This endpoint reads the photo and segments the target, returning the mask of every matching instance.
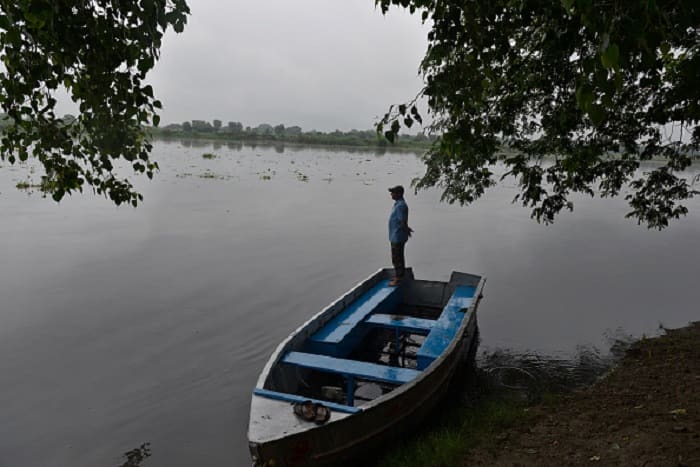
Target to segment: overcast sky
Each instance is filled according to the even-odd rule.
[[[420,17],[394,7],[385,17],[374,6],[373,0],[350,1],[346,0],[188,0],[192,13],[182,34],[167,33],[161,52],[161,59],[148,77],[163,104],[161,125],[194,119],[232,121],[240,121],[246,126],[255,126],[261,123],[299,125],[305,130],[368,129],[387,109],[390,104],[403,102],[413,97],[421,88],[418,67],[427,46],[427,27],[420,24]]]

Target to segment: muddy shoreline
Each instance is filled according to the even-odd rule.
[[[592,387],[561,396],[524,409],[530,415],[524,420],[495,434],[496,442],[481,443],[470,450],[463,460],[463,465],[513,466],[552,465],[700,466],[700,321],[679,329],[667,330],[663,336],[641,339],[632,345],[622,360],[608,374]]]

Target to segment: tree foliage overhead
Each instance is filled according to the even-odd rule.
[[[432,24],[427,52],[420,66],[425,85],[418,97],[426,97],[431,119],[430,130],[441,136],[426,156],[427,171],[416,183],[417,189],[433,186],[443,187],[443,200],[469,204],[495,183],[492,169],[503,146],[509,149],[503,159],[508,174],[517,178],[521,192],[515,198],[530,208],[537,221],[551,222],[563,208],[572,209],[571,195],[577,192],[605,196],[625,195],[632,209],[628,216],[657,229],[668,225],[669,220],[688,213],[682,202],[697,193],[683,172],[698,154],[700,137],[700,2],[691,0],[375,0],[385,14],[391,5],[405,6]],[[391,141],[402,126],[422,122],[414,101],[392,108],[377,126]],[[662,160],[639,176],[642,160]]]
[[[142,199],[130,182],[115,175],[114,164],[119,158],[127,161],[136,173],[144,173],[150,178],[158,165],[148,157],[152,146],[144,137],[142,124],[160,122],[156,111],[162,104],[154,98],[152,87],[143,81],[158,59],[163,34],[171,26],[177,33],[183,30],[189,10],[184,0],[0,0],[0,59],[5,68],[0,68],[0,106],[11,122],[0,138],[0,159],[13,163],[35,157],[42,163],[46,173],[42,186],[58,201],[67,193],[90,186],[98,193],[106,195],[117,204],[128,202],[134,205]],[[76,120],[65,121],[55,115],[56,93],[64,88],[81,110]]]

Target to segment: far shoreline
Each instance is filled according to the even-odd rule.
[[[176,131],[157,127],[146,127],[145,131],[151,138],[166,140],[188,139],[251,145],[263,144],[272,145],[284,144],[306,146],[335,147],[350,147],[377,150],[407,150],[424,153],[430,148],[437,138],[420,135],[399,135],[397,141],[390,142],[372,130],[328,133],[318,132],[310,132],[295,134],[259,134],[250,132],[237,134],[226,131],[186,131],[178,130]]]
[[[367,152],[382,153],[386,152],[401,153],[413,153],[419,155],[424,154],[430,147],[421,148],[414,146],[397,144],[382,146],[375,146],[368,144],[334,144],[265,139],[241,140],[227,139],[205,135],[197,136],[183,135],[173,136],[155,135],[151,134],[152,140],[157,141],[177,142],[188,141],[193,141],[224,145],[237,145],[250,147],[254,148],[258,147],[273,148],[281,146],[286,147],[304,148],[306,147],[321,148],[338,151],[347,151],[358,150],[358,152]]]

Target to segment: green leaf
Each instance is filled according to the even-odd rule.
[[[0,29],[4,30],[6,31],[10,29],[11,25],[10,21],[6,15],[1,13],[0,14]]]
[[[595,104],[589,106],[589,111],[587,112],[593,124],[597,126],[604,120],[605,116],[605,112],[602,106]]]
[[[41,15],[37,15],[30,11],[25,11],[24,14],[25,19],[30,28],[35,29],[41,29],[46,23],[45,19]]]
[[[577,103],[579,108],[587,113],[594,99],[594,96],[589,86],[584,84],[579,86],[576,91],[576,97]]]
[[[400,129],[400,124],[398,120],[394,120],[391,125],[391,130],[394,134],[398,134],[398,133]]]
[[[143,74],[144,74],[153,68],[155,62],[154,61],[153,57],[147,55],[147,56],[142,57],[138,62],[138,66],[137,67],[139,71]]]
[[[411,109],[411,115],[412,115],[414,120],[418,122],[420,124],[422,124],[422,119],[416,106],[414,104]]]
[[[601,61],[604,67],[609,70],[612,69],[619,69],[619,47],[615,44],[610,44],[606,49],[601,55]]]

